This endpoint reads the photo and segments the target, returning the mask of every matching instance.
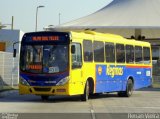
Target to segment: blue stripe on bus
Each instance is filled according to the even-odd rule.
[[[130,66],[126,66],[116,65],[118,66],[112,65],[96,65],[96,93],[107,92],[121,91],[125,91],[126,89],[126,87],[127,81],[129,77],[133,77],[134,81],[134,89],[137,89],[151,85],[151,68],[149,67]]]
[[[62,79],[68,76],[69,76],[69,72],[67,71],[68,72],[53,74],[55,75],[46,74],[48,75],[42,74],[38,74],[40,75],[35,74],[37,75],[32,75],[24,73],[20,73],[20,76],[27,81],[30,85],[31,86],[54,86]]]

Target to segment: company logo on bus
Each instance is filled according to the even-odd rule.
[[[96,67],[98,68],[96,69],[99,76],[105,76],[103,75],[107,76],[111,76],[109,77],[114,78],[116,76],[122,76],[124,72],[124,67],[120,66],[105,65],[104,65],[100,65]]]
[[[123,67],[118,67],[112,66],[111,68],[110,64],[108,67],[107,65],[106,74],[107,75],[108,75],[112,77],[113,79],[114,77],[115,76],[122,76],[124,71],[122,70],[124,70]]]
[[[100,65],[98,68],[98,74],[101,75],[102,73],[102,67]]]

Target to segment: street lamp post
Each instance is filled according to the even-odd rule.
[[[59,26],[61,23],[61,13],[59,13]]]
[[[46,6],[37,6],[36,11],[36,24],[35,31],[37,31],[38,18],[38,8],[42,8]]]

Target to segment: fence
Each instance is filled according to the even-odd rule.
[[[156,87],[160,87],[160,62],[157,62],[153,64],[153,86]]]
[[[19,70],[18,72],[19,64],[19,59],[18,54],[16,58],[13,58],[13,53],[5,52],[1,52],[0,50],[0,90],[3,89],[5,89],[7,87],[13,87],[18,85],[19,77]]]

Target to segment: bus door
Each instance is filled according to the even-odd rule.
[[[71,80],[73,81],[71,81],[73,85],[71,86],[75,87],[72,89],[75,89],[71,91],[73,92],[71,93],[78,94],[83,90],[83,85],[82,85],[83,83],[82,78],[83,80],[82,75],[82,51],[81,44],[79,43],[72,43],[71,48],[71,55],[72,53],[71,58],[71,69],[72,67],[71,74]]]

